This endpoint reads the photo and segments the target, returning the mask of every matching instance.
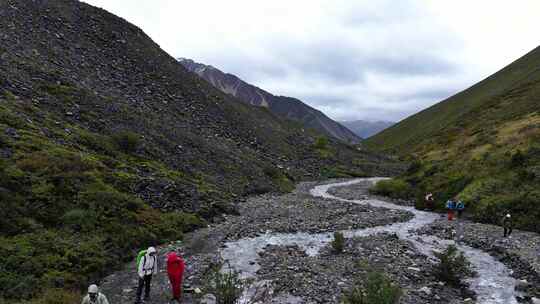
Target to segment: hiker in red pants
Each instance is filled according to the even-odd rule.
[[[167,270],[173,293],[173,300],[175,300],[179,303],[181,303],[182,284],[183,274],[185,266],[184,260],[175,252],[170,252],[167,257]]]
[[[454,212],[454,208],[455,210],[456,205],[455,201],[453,199],[449,199],[446,204],[446,206],[448,213],[448,220],[451,221],[453,220]]]

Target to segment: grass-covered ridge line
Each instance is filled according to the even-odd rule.
[[[414,197],[421,208],[424,193],[433,192],[440,208],[448,198],[459,196],[466,204],[467,212],[480,222],[499,224],[506,211],[512,213],[517,228],[539,232],[538,218],[540,218],[540,112],[540,47],[474,86],[428,109],[406,119],[399,124],[369,139],[367,143],[371,148],[392,151],[411,164],[410,169],[395,181],[379,185],[380,190],[388,190],[386,195]]]
[[[540,63],[540,46],[496,73],[469,88],[450,97],[437,104],[409,117],[365,141],[366,145],[374,149],[398,152],[411,152],[421,145],[429,145],[437,138],[446,134],[456,135],[463,129],[463,125],[477,114],[487,112],[499,112],[500,116],[505,116],[500,109],[509,105],[508,103],[520,101],[518,107],[509,109],[511,113],[526,113],[527,108],[535,104],[529,97],[538,96],[538,81],[540,81],[540,71],[537,67]]]

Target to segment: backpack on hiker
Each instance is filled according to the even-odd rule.
[[[145,256],[147,252],[147,249],[146,249],[139,251],[139,252],[136,259],[136,266],[137,270],[140,264],[141,258],[142,260]]]

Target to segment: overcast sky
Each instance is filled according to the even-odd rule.
[[[320,110],[335,120],[400,120],[449,96],[490,75],[540,44],[540,0],[441,0],[437,1],[391,0],[275,0],[271,1],[157,0],[85,0],[85,2],[105,9],[128,20],[141,28],[168,53],[175,57],[184,57],[215,66],[225,72],[233,74],[274,94],[295,97]]]

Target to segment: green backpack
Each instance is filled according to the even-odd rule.
[[[137,261],[136,267],[138,270],[138,268],[140,264],[141,259],[146,255],[147,251],[146,249],[144,250],[139,251],[139,253],[138,253],[136,261]]]

